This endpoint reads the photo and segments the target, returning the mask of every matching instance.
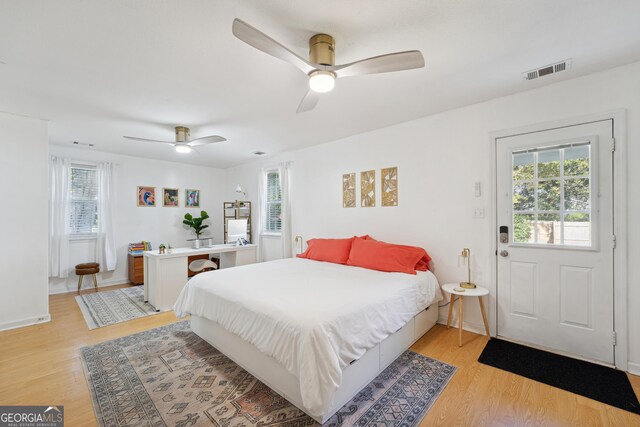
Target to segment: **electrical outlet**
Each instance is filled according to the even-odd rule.
[[[475,219],[480,219],[485,217],[485,212],[484,208],[480,207],[478,208],[474,208],[472,214],[472,218]]]

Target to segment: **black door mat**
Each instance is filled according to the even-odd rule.
[[[498,339],[492,338],[487,344],[478,360],[481,363],[595,400],[633,413],[640,414],[640,404],[625,372],[596,364],[567,357]]]

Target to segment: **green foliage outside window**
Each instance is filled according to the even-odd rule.
[[[535,227],[542,227],[545,231],[541,234],[548,237],[549,241],[536,243],[552,243],[560,236],[554,236],[554,223],[560,222],[564,214],[564,222],[590,222],[590,214],[576,211],[590,211],[590,162],[588,149],[583,146],[564,149],[564,161],[560,163],[561,149],[537,153],[515,153],[512,172],[513,182],[513,242],[532,242]],[[562,205],[562,193],[564,189],[564,204]]]

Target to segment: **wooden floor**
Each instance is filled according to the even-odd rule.
[[[457,344],[457,329],[449,330],[438,324],[413,346],[412,350],[456,366],[458,371],[422,422],[422,426],[640,426],[640,416],[573,394],[477,363],[477,358],[486,344],[486,337],[464,332],[465,345],[460,349]],[[82,347],[178,321],[171,311],[89,331],[74,299],[75,293],[50,296],[52,322],[0,333],[0,405],[65,405],[66,426],[95,426],[96,422],[79,355]],[[636,392],[640,395],[640,377],[629,376]]]

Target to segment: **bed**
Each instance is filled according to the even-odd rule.
[[[177,317],[192,315],[191,326],[193,331],[317,421],[323,423],[399,355],[432,327],[437,321],[437,303],[442,297],[437,280],[431,272],[419,272],[415,275],[381,272],[362,268],[298,258],[291,258],[199,274],[190,280],[182,291],[174,307]]]

